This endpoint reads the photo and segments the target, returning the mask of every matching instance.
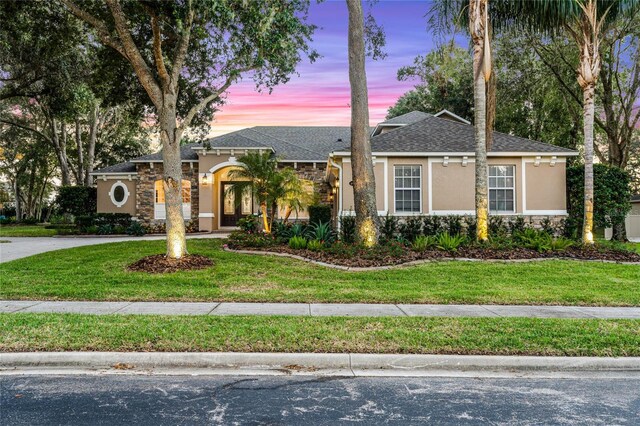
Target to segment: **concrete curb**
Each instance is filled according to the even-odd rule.
[[[471,355],[431,355],[296,353],[196,353],[162,352],[30,352],[26,353],[0,353],[0,374],[58,374],[62,372],[91,373],[178,374],[251,374],[288,375],[293,374],[355,376],[498,376],[529,375],[553,377],[571,375],[615,375],[619,377],[640,376],[640,357],[616,358],[594,357],[485,356]]]
[[[640,265],[640,262],[622,262],[622,261],[578,259],[558,257],[522,259],[490,259],[458,258],[446,257],[435,259],[423,259],[392,265],[364,267],[352,267],[323,262],[302,256],[281,252],[275,252],[256,250],[242,250],[232,249],[224,245],[223,250],[228,252],[242,254],[285,257],[303,261],[319,266],[340,270],[354,272],[376,271],[387,270],[420,265],[430,263],[459,261],[466,262],[508,263],[523,263],[549,261],[571,261],[597,263],[609,263],[627,265]]]

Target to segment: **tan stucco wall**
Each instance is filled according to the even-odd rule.
[[[532,163],[526,163],[526,207],[528,211],[533,210],[566,210],[566,172],[565,163],[558,162],[552,168],[549,163],[541,162],[537,167]]]
[[[433,188],[432,203],[432,209],[436,211],[461,211],[465,210],[473,211],[475,208],[475,162],[469,162],[463,167],[459,159],[455,159],[454,162],[450,161],[446,167],[440,162],[432,162],[432,169]]]
[[[636,201],[631,203],[631,209],[629,213],[631,215],[640,215],[640,201]]]
[[[355,211],[354,204],[354,200],[353,187],[348,183],[352,181],[352,170],[350,162],[342,162],[343,172],[343,176],[341,184],[343,187],[343,199],[342,210],[345,212],[351,211],[351,212]],[[384,163],[376,161],[374,168],[374,173],[376,184],[376,205],[378,211],[384,211]]]
[[[421,180],[422,186],[421,201],[422,207],[421,214],[425,214],[428,213],[428,187],[428,162],[426,157],[406,158],[389,157],[387,160],[388,162],[388,183],[387,194],[389,202],[389,210],[391,214],[396,213],[395,206],[395,186],[394,182],[395,168],[396,165],[417,165],[421,166]]]
[[[108,179],[105,181],[101,179],[97,179],[97,213],[127,213],[133,216],[136,214],[135,208],[136,204],[136,184],[134,180],[129,181],[127,178],[119,178],[115,179]],[[114,205],[109,194],[113,185],[119,181],[126,185],[129,192],[129,196],[125,204],[120,207]]]

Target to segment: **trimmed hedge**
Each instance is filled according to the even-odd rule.
[[[97,188],[80,186],[63,186],[59,188],[55,201],[55,202],[61,214],[69,214],[76,216],[90,215],[94,214],[97,208]]]
[[[331,207],[326,204],[318,204],[314,205],[310,205],[308,208],[309,216],[309,224],[327,223],[331,223]]]

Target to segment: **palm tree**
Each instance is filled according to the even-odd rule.
[[[278,169],[277,160],[269,152],[265,153],[251,152],[237,159],[241,164],[238,168],[231,170],[228,175],[234,181],[228,191],[232,192],[235,196],[236,203],[240,204],[242,194],[251,193],[258,202],[262,215],[264,232],[270,233],[278,205],[285,206],[289,211],[296,210],[304,207],[305,200],[309,197],[304,190],[304,186],[293,168]]]

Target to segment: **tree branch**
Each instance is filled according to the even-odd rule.
[[[20,128],[31,132],[42,138],[48,143],[52,145],[54,145],[52,139],[47,136],[43,133],[36,129],[26,125],[24,125],[20,123],[0,118],[0,123],[2,123]]]
[[[190,40],[190,36],[194,18],[194,12],[191,0],[187,0],[188,7],[187,18],[184,27],[184,32],[180,38],[174,59],[172,63],[172,68],[171,83],[177,86],[180,73],[186,57]]]
[[[161,31],[157,16],[152,13],[151,16],[151,23],[153,34],[153,46],[154,56],[155,60],[162,86],[166,90],[169,84],[169,75],[166,68],[164,61],[162,49]]]

